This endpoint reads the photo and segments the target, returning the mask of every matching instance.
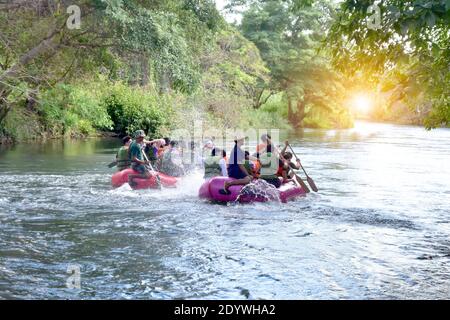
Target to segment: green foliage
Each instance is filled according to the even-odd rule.
[[[213,0],[154,0],[150,1],[130,0],[82,0],[77,3],[83,11],[81,30],[71,30],[65,27],[66,14],[63,5],[39,10],[29,1],[20,2],[19,9],[0,11],[0,78],[0,126],[2,133],[24,138],[29,134],[20,135],[26,130],[13,130],[14,122],[23,123],[28,117],[33,124],[33,131],[49,136],[89,136],[101,131],[113,131],[121,135],[132,133],[137,129],[143,129],[153,136],[165,134],[170,128],[191,127],[194,120],[206,119],[208,123],[225,127],[247,126],[281,128],[306,124],[317,126],[340,126],[344,123],[341,100],[339,74],[330,69],[329,62],[315,51],[331,15],[327,1],[293,0],[250,1],[248,9],[244,14],[242,32],[227,24],[217,9]],[[324,124],[308,121],[308,117],[321,120]],[[4,115],[9,112],[5,124],[1,124]],[[288,109],[288,104],[296,107],[294,111]]]
[[[45,128],[50,134],[55,136],[64,135],[74,136],[81,135],[88,135],[93,133],[97,130],[110,130],[112,127],[112,122],[102,103],[102,99],[106,86],[102,88],[97,84],[93,82],[86,86],[80,85],[66,85],[60,84],[42,94],[39,100],[38,113]]]
[[[324,55],[317,52],[327,26],[330,22],[333,8],[329,1],[316,1],[312,7],[310,1],[273,1],[253,1],[250,7],[244,14],[241,28],[244,35],[255,43],[259,49],[271,72],[272,82],[268,89],[273,92],[284,92],[286,96],[286,103],[292,107],[288,108],[287,118],[294,127],[300,127],[313,124],[317,126],[317,118],[323,117],[321,126],[332,127],[332,126],[345,127],[351,123],[350,115],[344,108],[343,80],[340,74],[333,70],[330,62]],[[335,112],[344,116],[326,119]],[[314,116],[315,120],[307,121],[309,116]]]
[[[211,94],[216,90],[223,91],[245,97],[249,99],[253,99],[257,91],[265,85],[269,81],[268,70],[260,56],[258,48],[251,42],[244,37],[236,30],[232,28],[227,28],[216,35],[216,45],[213,50],[206,53],[201,60],[204,67],[204,75],[202,83],[203,89]]]
[[[32,112],[28,111],[22,107],[16,107],[9,112],[5,120],[0,126],[0,138],[3,137],[10,139],[13,141],[17,141],[33,139],[38,139],[43,137],[43,132],[41,124],[38,115]]]
[[[117,37],[124,39],[122,44],[124,48],[135,51],[146,52],[152,57],[154,57],[153,64],[159,74],[167,73],[170,78],[173,88],[185,92],[192,92],[198,84],[199,75],[194,66],[190,50],[185,37],[184,30],[180,27],[180,23],[175,14],[164,12],[155,12],[143,9],[133,10],[135,13],[121,24],[117,31]]]
[[[252,109],[246,108],[243,114],[240,127],[248,127],[262,129],[269,129],[273,128],[279,129],[292,130],[292,127],[287,120],[287,103],[285,98],[282,93],[279,93],[270,97],[265,104],[264,104],[258,109]]]
[[[170,118],[173,113],[170,106],[170,98],[159,97],[157,93],[136,87],[131,87],[120,82],[112,83],[101,78],[84,84],[72,85],[59,85],[43,94],[40,100],[38,111],[45,129],[53,136],[64,135],[74,136],[94,134],[97,130],[106,131],[111,130],[122,135],[134,133],[137,129],[143,129],[150,135],[159,135],[163,127],[168,127]]]
[[[229,27],[217,33],[214,39],[214,45],[201,56],[202,73],[201,86],[189,103],[196,106],[196,111],[206,115],[207,120],[216,127],[234,127],[246,119],[246,110],[254,105],[256,93],[269,81],[268,70],[260,56],[257,47],[251,42],[240,34],[236,29]]]
[[[113,123],[113,130],[121,135],[132,134],[137,130],[141,129],[151,136],[159,136],[161,132],[161,128],[168,125],[172,112],[169,105],[169,101],[165,101],[154,94],[150,94],[139,88],[132,88],[121,83],[117,83],[112,88],[104,102],[107,111]]]

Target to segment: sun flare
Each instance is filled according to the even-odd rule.
[[[372,101],[370,97],[368,95],[364,94],[357,94],[353,99],[352,104],[354,108],[358,111],[362,113],[367,113],[371,110],[372,106]]]

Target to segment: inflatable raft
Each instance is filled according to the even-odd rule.
[[[128,183],[128,176],[131,174],[138,174],[137,172],[130,168],[115,173],[112,177],[111,182],[113,187],[116,188],[120,187],[126,183]],[[157,177],[154,175],[148,179],[141,179],[137,178],[133,180],[138,184],[132,188],[136,190],[139,189],[154,189],[158,188]],[[177,182],[176,178],[157,172],[161,182],[162,187],[175,187]]]
[[[265,202],[273,200],[278,200],[285,203],[300,196],[304,196],[306,193],[302,188],[294,184],[293,182],[284,184],[277,189],[273,188],[269,195],[253,194],[250,192],[241,192],[244,186],[240,185],[232,186],[228,190],[232,193],[228,195],[221,194],[218,190],[223,189],[224,182],[234,180],[233,178],[223,177],[213,177],[213,178],[206,180],[202,185],[199,191],[199,198],[220,202],[231,202],[238,201],[242,203],[257,202]]]

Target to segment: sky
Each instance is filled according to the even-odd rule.
[[[216,4],[216,6],[221,12],[224,16],[227,22],[231,23],[235,22],[235,21],[239,23],[241,20],[241,15],[239,14],[231,14],[224,11],[223,9],[229,1],[227,0],[215,0]]]
[[[228,1],[226,0],[216,0],[216,5],[219,10],[222,10],[225,5],[226,5]]]

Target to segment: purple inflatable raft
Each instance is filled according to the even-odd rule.
[[[306,193],[303,189],[292,182],[281,185],[278,189],[272,188],[269,193],[265,194],[249,192],[241,192],[244,187],[240,185],[232,186],[228,190],[232,193],[228,195],[221,194],[218,190],[223,189],[224,182],[234,180],[233,178],[223,177],[218,176],[207,180],[203,183],[199,191],[199,198],[220,202],[234,202],[237,200],[242,203],[257,202],[265,202],[273,200],[278,200],[284,203],[294,199],[300,196],[304,196]]]

